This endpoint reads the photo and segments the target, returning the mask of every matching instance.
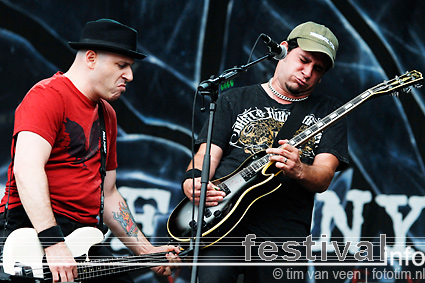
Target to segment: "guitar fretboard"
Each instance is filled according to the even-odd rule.
[[[120,257],[89,261],[88,262],[80,263],[77,268],[78,270],[78,280],[84,280],[101,277],[113,274],[149,268],[156,266],[168,261],[165,257],[165,253],[160,253],[156,254],[144,255],[136,256]]]
[[[307,141],[312,137],[326,128],[347,114],[369,98],[373,94],[371,90],[367,90],[347,103],[342,106],[320,120],[299,134],[293,137],[293,138],[287,142],[296,148],[301,145]]]
[[[241,171],[240,173],[241,175],[244,179],[246,181],[250,180],[255,174],[259,171],[269,162],[268,158],[268,154],[266,159],[266,156],[265,156],[252,163]]]

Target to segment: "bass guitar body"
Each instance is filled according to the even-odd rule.
[[[91,260],[88,255],[89,249],[96,244],[100,244],[103,240],[103,234],[99,229],[92,227],[83,227],[77,229],[65,238],[65,242],[75,259],[76,263],[78,276],[73,280],[79,282],[104,277],[115,274],[143,269],[148,269],[152,267],[168,263],[165,252],[161,253],[134,255],[122,257],[115,257],[109,258],[100,256],[96,256]],[[3,266],[5,273],[10,274],[11,278],[19,280],[14,282],[52,282],[52,275],[46,260],[44,250],[40,242],[35,229],[31,228],[21,228],[12,232],[5,241],[3,257]],[[191,253],[191,250],[179,252],[179,257],[182,258]],[[107,280],[104,282],[111,282]]]
[[[218,189],[226,193],[225,198],[216,206],[205,207],[204,218],[202,225],[202,238],[201,240],[203,247],[207,247],[215,243],[227,235],[242,219],[253,203],[260,198],[271,193],[280,187],[280,183],[274,177],[281,172],[269,160],[264,150],[249,157],[238,169],[228,176],[218,179],[212,182]],[[175,240],[179,242],[189,242],[192,237],[196,232],[199,211],[198,206],[193,207],[193,203],[186,197],[177,206],[171,214],[168,220],[167,227],[169,235]]]

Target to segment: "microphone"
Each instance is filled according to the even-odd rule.
[[[279,44],[273,40],[267,35],[263,33],[262,32],[261,37],[266,44],[269,48],[270,52],[275,56],[273,58],[277,60],[281,60],[285,58],[287,54],[287,49],[283,46]]]

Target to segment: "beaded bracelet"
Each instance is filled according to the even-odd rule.
[[[44,249],[61,242],[65,241],[64,236],[60,227],[61,226],[56,225],[46,229],[38,233],[38,237],[43,248]]]

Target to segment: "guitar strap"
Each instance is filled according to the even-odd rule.
[[[98,106],[98,113],[99,119],[101,146],[100,144],[101,162],[100,170],[101,178],[101,200],[99,212],[99,222],[98,227],[102,232],[103,230],[103,225],[104,203],[104,181],[106,174],[106,166],[107,144],[107,140],[105,124],[103,109],[103,105],[102,105],[101,101],[99,101]]]
[[[14,165],[15,151],[17,139],[17,136],[14,136],[12,140],[12,155],[10,169],[11,167],[11,172],[9,176],[7,191],[8,190],[7,200],[5,205],[3,215],[4,213],[4,226],[2,239],[0,239],[0,242],[3,244],[7,236],[8,217],[9,213],[9,207],[8,209],[10,198],[10,189],[11,179],[13,175]],[[3,248],[0,248],[0,256],[1,256],[3,252]]]
[[[308,99],[299,102],[295,102],[290,115],[286,121],[277,134],[273,143],[273,148],[279,147],[278,140],[291,139],[295,134],[295,133],[299,128],[304,118],[312,108],[315,103],[316,97],[315,95],[310,95]]]

